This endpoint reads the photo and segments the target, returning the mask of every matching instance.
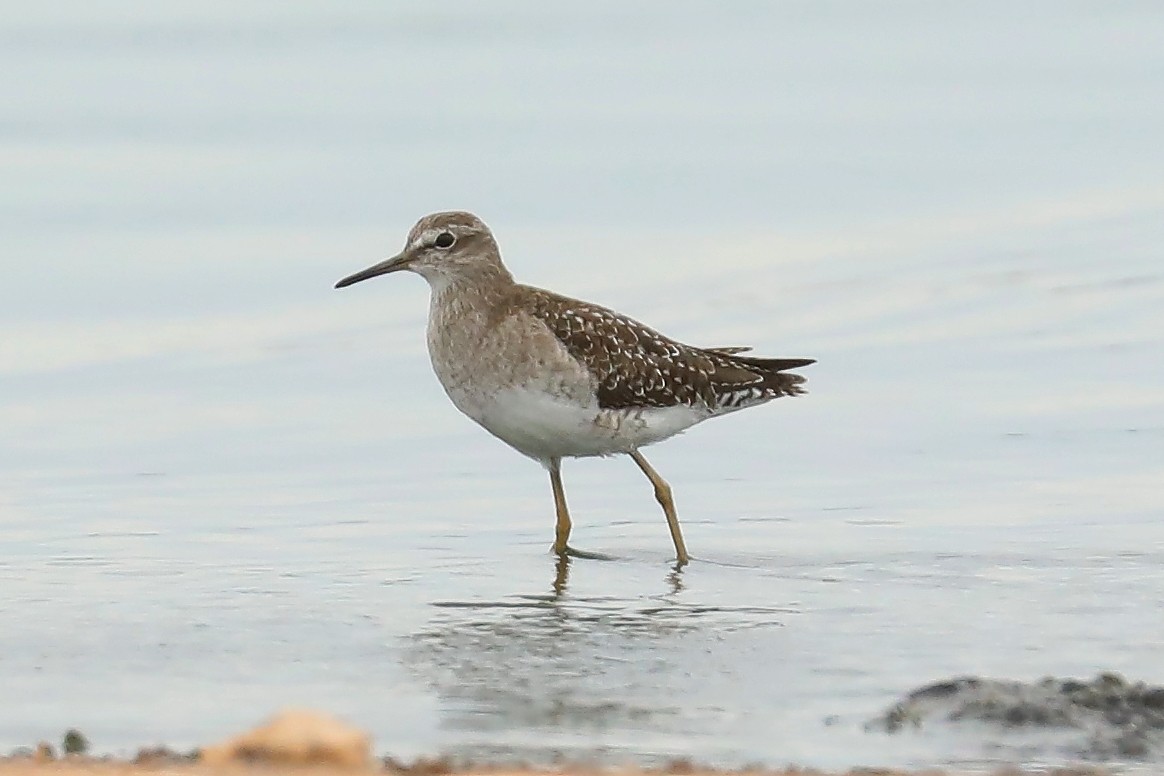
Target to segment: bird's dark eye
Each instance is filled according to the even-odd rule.
[[[433,243],[435,247],[442,249],[447,249],[453,246],[456,240],[455,236],[450,232],[446,232],[439,233]]]

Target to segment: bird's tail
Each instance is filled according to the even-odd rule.
[[[815,363],[815,359],[787,359],[754,357],[738,355],[744,348],[717,348],[706,351],[717,365],[714,381],[717,398],[716,404],[722,410],[731,411],[782,396],[796,396],[804,393],[804,376],[786,371]]]

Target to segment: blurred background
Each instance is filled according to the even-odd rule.
[[[678,755],[716,764],[907,765],[1064,762],[1085,754],[1075,743],[950,730],[883,737],[861,725],[913,686],[959,673],[1026,679],[1112,670],[1159,684],[1164,622],[1155,613],[1164,561],[1164,149],[1164,7],[1155,2],[712,2],[200,2],[11,4],[0,14],[0,573],[0,748],[32,743],[75,724],[103,751],[205,744],[291,702],[335,712],[372,731],[378,750],[405,757],[443,752],[474,759],[657,763]],[[398,275],[334,292],[334,280],[396,252],[419,215],[468,208],[490,223],[517,278],[614,307],[695,345],[752,345],[768,356],[813,357],[808,395],[704,425],[655,449],[650,459],[673,484],[694,563],[674,573],[669,538],[645,480],[625,458],[567,463],[577,545],[617,557],[559,567],[549,553],[553,509],[545,473],[456,414],[431,374],[423,344],[428,290],[418,277]]]

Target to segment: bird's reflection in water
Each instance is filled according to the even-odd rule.
[[[560,598],[565,594],[568,583],[570,567],[572,560],[569,556],[562,554],[556,556],[555,571],[555,576],[552,585],[553,596],[555,600]]]
[[[562,598],[566,595],[571,567],[574,558],[567,555],[555,555],[555,574],[551,587],[553,599],[557,600]],[[675,596],[684,590],[683,577],[685,564],[676,563],[665,577],[668,592],[669,596]]]
[[[715,674],[732,671],[744,661],[727,660],[720,668],[708,661],[709,651],[723,647],[725,637],[764,625],[778,626],[786,610],[703,606],[685,601],[684,571],[672,568],[660,579],[654,592],[627,598],[571,594],[571,575],[599,569],[605,564],[555,556],[551,584],[545,593],[508,596],[500,600],[435,602],[436,613],[426,628],[411,637],[405,655],[410,668],[433,688],[442,702],[444,729],[487,733],[491,748],[464,744],[454,753],[466,756],[520,759],[545,764],[560,756],[591,760],[615,753],[595,750],[595,733],[617,729],[646,746],[649,736],[698,736],[714,706],[689,703],[695,678],[725,689],[729,684]]]

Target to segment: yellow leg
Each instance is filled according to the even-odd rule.
[[[688,563],[689,558],[681,532],[675,509],[670,486],[651,466],[638,450],[629,454],[654,486],[654,493],[665,514],[677,554],[677,563],[681,566]]]
[[[572,526],[560,473],[560,459],[555,458],[550,461],[549,469],[556,510],[556,524],[555,541],[553,547],[555,553],[564,556],[568,550],[568,541]]]

